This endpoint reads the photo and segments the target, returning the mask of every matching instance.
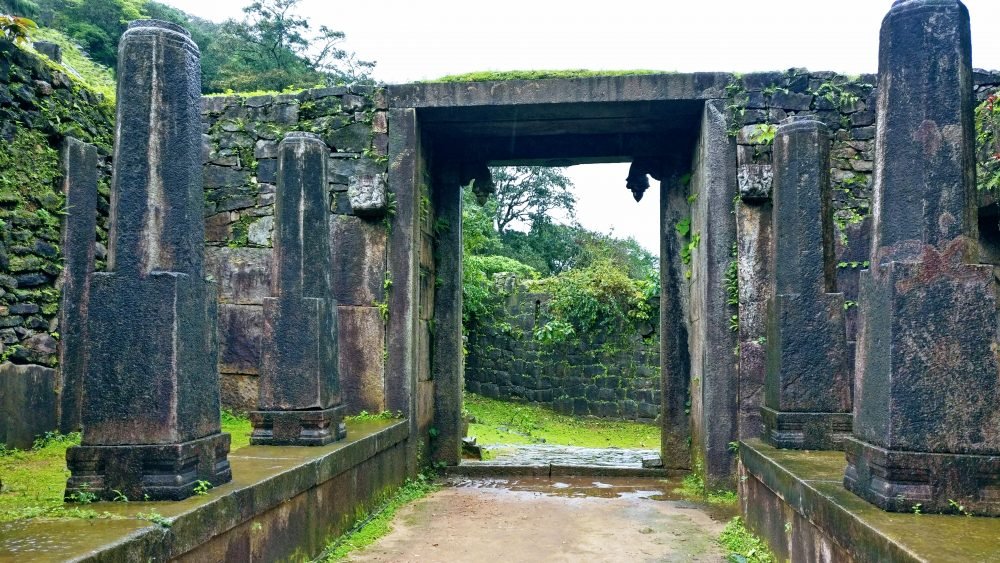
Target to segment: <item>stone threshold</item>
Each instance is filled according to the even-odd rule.
[[[623,467],[545,464],[531,465],[507,465],[476,462],[446,467],[445,474],[451,476],[478,477],[501,477],[518,476],[551,477],[645,477],[662,478],[685,475],[690,472],[683,470],[675,470]]]
[[[368,421],[348,423],[347,439],[322,447],[247,446],[229,455],[233,476],[232,482],[210,490],[206,494],[175,502],[98,502],[78,507],[113,514],[121,519],[104,519],[24,520],[0,525],[0,561],[120,561],[165,560],[179,557],[218,537],[234,532],[236,528],[374,458],[406,440],[409,432],[407,421]],[[169,528],[148,520],[152,513],[169,520]]]
[[[780,559],[789,558],[798,561],[835,561],[910,562],[940,561],[947,562],[1000,561],[1000,518],[951,515],[884,512],[843,488],[843,475],[847,464],[843,451],[779,450],[759,440],[747,440],[740,444],[740,493],[741,511],[750,529],[767,541]]]

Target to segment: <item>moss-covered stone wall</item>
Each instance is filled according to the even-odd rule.
[[[111,154],[113,134],[113,104],[101,95],[93,92],[71,76],[69,70],[41,56],[0,39],[0,351],[0,360],[21,364],[37,364],[54,367],[57,363],[59,279],[62,268],[61,238],[61,218],[66,213],[59,159],[59,149],[64,138],[70,136],[96,145],[104,161],[101,171],[98,226],[99,260],[104,258],[110,177],[109,159]]]
[[[660,413],[660,381],[659,338],[655,321],[631,331],[606,331],[573,335],[558,341],[546,341],[535,337],[535,329],[545,324],[549,295],[532,292],[520,285],[513,283],[505,303],[491,319],[474,321],[468,331],[465,383],[467,390],[493,398],[520,400],[545,404],[560,413],[654,422]],[[652,303],[651,310],[658,310],[658,303]]]

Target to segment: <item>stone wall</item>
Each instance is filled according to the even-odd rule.
[[[71,75],[72,70],[0,39],[0,362],[0,412],[12,414],[0,418],[0,444],[29,448],[35,435],[56,429],[61,417],[59,395],[65,388],[60,374],[55,368],[59,360],[59,340],[66,327],[59,326],[60,288],[64,283],[63,217],[83,210],[68,209],[62,182],[64,171],[59,152],[69,136],[97,145],[98,163],[97,232],[90,235],[97,240],[96,260],[101,266],[105,252],[113,120],[113,106],[103,96],[87,89]]]
[[[740,196],[735,209],[738,233],[739,327],[740,390],[739,437],[745,439],[760,436],[763,428],[760,413],[765,365],[766,278],[771,250],[771,145],[776,124],[792,115],[813,115],[829,127],[831,136],[831,184],[833,197],[837,291],[844,294],[846,327],[851,366],[853,361],[858,323],[859,273],[868,266],[870,249],[872,172],[874,167],[876,104],[876,78],[873,74],[851,77],[830,72],[813,72],[803,69],[791,69],[784,72],[753,73],[733,78],[727,90],[727,109],[731,134],[737,138]],[[1000,73],[976,71],[975,78],[977,102],[981,102],[1000,87]],[[984,252],[984,256],[997,256],[997,252]]]
[[[522,400],[548,405],[559,413],[654,422],[660,414],[659,336],[653,322],[632,334],[591,334],[575,336],[561,343],[542,343],[533,336],[535,329],[545,323],[549,295],[534,293],[515,283],[503,307],[492,320],[475,322],[469,327],[465,376],[466,390],[493,398]],[[659,311],[659,302],[652,304],[652,310]]]
[[[206,201],[206,269],[220,284],[219,331],[223,406],[242,412],[256,407],[263,299],[271,294],[271,242],[277,174],[277,144],[288,131],[307,131],[319,134],[330,148],[331,233],[333,294],[339,305],[340,375],[346,401],[351,411],[380,412],[386,408],[384,374],[387,226],[392,207],[386,196],[388,138],[385,100],[382,90],[362,86],[315,89],[296,94],[204,97],[204,177]]]

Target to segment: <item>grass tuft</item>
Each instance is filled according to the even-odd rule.
[[[719,540],[720,545],[728,551],[727,560],[733,563],[774,563],[776,559],[765,542],[761,539],[747,530],[741,518],[736,515],[726,526],[720,535]]]
[[[432,478],[422,473],[417,478],[406,481],[403,486],[393,493],[371,513],[359,515],[358,522],[353,529],[328,544],[326,550],[316,561],[331,562],[343,560],[351,553],[369,546],[392,530],[391,523],[395,515],[400,508],[439,489]]]

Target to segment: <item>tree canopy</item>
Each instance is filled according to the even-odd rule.
[[[553,212],[562,210],[572,219],[576,202],[576,198],[572,191],[572,184],[561,168],[522,166],[513,167],[495,167],[491,169],[495,190],[494,198],[496,202],[494,210],[494,220],[497,231],[502,234],[516,221],[531,225],[537,220],[550,217]]]
[[[210,93],[231,91],[280,90],[357,82],[370,82],[374,63],[358,59],[356,55],[343,47],[344,34],[324,26],[315,27],[297,11],[301,0],[259,0],[243,9],[243,17],[219,24],[195,17],[175,8],[150,0],[0,0],[0,13],[31,17],[43,26],[61,31],[80,44],[94,61],[110,68],[116,67],[118,41],[130,21],[146,18],[161,19],[182,25],[189,30],[202,52],[203,92]]]

